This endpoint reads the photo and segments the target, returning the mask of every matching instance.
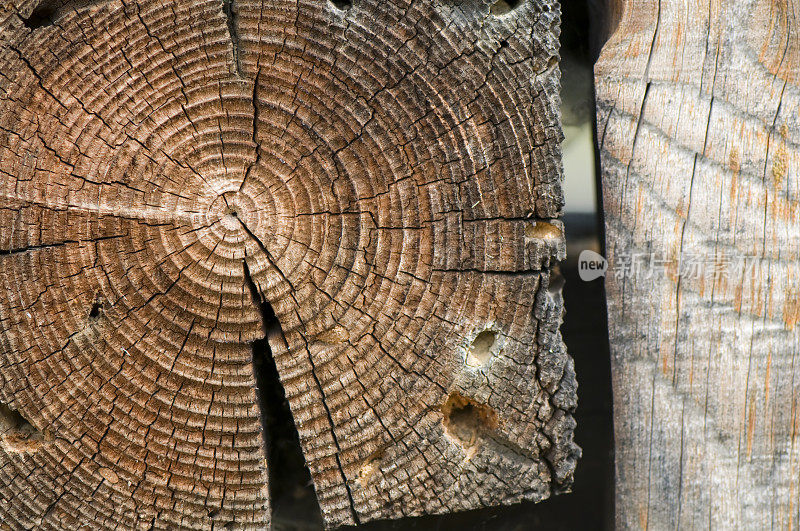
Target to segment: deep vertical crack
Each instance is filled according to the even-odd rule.
[[[238,15],[235,0],[223,0],[223,11],[227,20],[227,25],[231,42],[235,71],[237,76],[241,76],[241,67],[239,55]]]
[[[303,337],[310,367],[310,373],[320,394],[321,402],[326,414],[335,449],[334,457],[341,475],[349,503],[351,516],[356,525],[360,525],[361,522],[355,507],[355,503],[351,488],[341,462],[341,447],[336,432],[332,414],[326,400],[322,384],[318,377],[316,365],[309,349],[307,338]],[[255,242],[263,253],[271,267],[275,269],[281,277],[291,288],[290,294],[295,304],[295,311],[298,319],[303,327],[305,326],[299,314],[299,303],[294,295],[295,287],[278,266],[263,243],[240,218],[237,218],[243,229]],[[274,311],[267,301],[262,298],[256,288],[255,293],[257,297],[253,299],[269,306],[267,311],[274,317]],[[245,263],[245,277],[249,279],[249,271]],[[269,327],[265,325],[265,334],[269,335]],[[280,325],[276,317],[274,318],[279,330]],[[281,337],[285,344],[285,338],[281,332]],[[256,285],[250,280],[254,289]]]
[[[269,492],[273,523],[277,520],[316,517],[321,521],[321,509],[313,487],[310,472],[307,466],[292,413],[281,382],[270,343],[280,342],[286,346],[286,341],[279,321],[272,306],[262,294],[252,278],[247,262],[243,261],[244,279],[253,300],[261,315],[264,338],[252,343],[254,379],[256,384],[262,429],[264,454],[268,464]]]
[[[252,97],[253,120],[252,125],[252,140],[254,144],[255,155],[253,160],[248,166],[239,189],[240,193],[242,191],[254,167],[260,163],[261,159],[261,147],[258,138],[259,109],[258,100],[258,90],[261,73],[260,66],[257,71],[253,84]]]

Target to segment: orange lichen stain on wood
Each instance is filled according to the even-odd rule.
[[[755,4],[752,16],[754,20],[770,21],[768,23],[752,24],[747,34],[747,38],[754,49],[759,49],[758,60],[773,76],[778,77],[790,83],[795,84],[800,80],[797,70],[794,66],[800,61],[800,43],[795,37],[792,22],[795,17],[796,5],[792,2],[776,0],[758,0]],[[780,54],[775,52],[781,50]]]
[[[638,514],[639,523],[641,529],[648,529],[648,510],[646,505],[640,504]]]
[[[664,376],[668,376],[670,371],[669,370],[669,354],[665,344],[660,356],[661,360],[661,371]]]
[[[644,205],[644,196],[641,190],[638,190],[636,197],[635,216],[637,220],[642,213]]]
[[[800,319],[800,291],[794,289],[787,291],[783,314],[783,319],[786,325],[787,329],[792,330],[794,329]]]
[[[663,317],[659,324],[659,328],[665,339],[661,341],[657,352],[655,352],[655,368],[661,372],[663,376],[671,378],[672,374],[670,370],[670,361],[674,356],[674,341],[665,338],[675,338],[678,330],[675,316],[677,311],[676,306],[676,297],[664,295],[659,306]]]
[[[775,189],[777,190],[781,188],[787,175],[787,166],[785,145],[782,141],[778,147],[774,156],[771,171],[772,181]]]
[[[699,268],[689,272],[688,278],[691,279],[696,276],[697,280],[697,292],[700,297],[704,297],[706,290],[706,282],[708,282],[707,271],[701,264]],[[712,284],[713,282],[713,276],[712,278]]]
[[[676,203],[675,210],[677,217],[679,222],[683,222],[688,217],[691,199],[687,191],[686,197],[681,199]]]
[[[731,171],[733,172],[734,176],[738,177],[741,169],[740,153],[735,147],[730,150],[728,164]]]
[[[740,155],[736,148],[732,148],[729,155],[729,166],[732,172],[730,190],[730,200],[731,204],[736,204],[739,191],[739,177],[741,168]]]
[[[768,300],[771,295],[771,291],[767,289],[762,280],[761,280],[754,286],[754,290],[756,297],[752,306],[751,307],[751,312],[758,316],[763,316],[757,309],[768,307]],[[768,315],[771,319],[773,317],[772,312],[769,312]]]
[[[728,280],[732,265],[730,259],[722,255],[718,255],[715,261],[712,283],[712,288],[717,292],[727,292],[727,280]]]
[[[789,502],[789,512],[788,510],[789,518],[789,524],[788,529],[793,531],[794,527],[794,516],[795,512],[794,508],[795,492],[795,482],[792,478],[789,483],[789,491],[790,493],[788,498]],[[794,425],[793,421],[793,427],[792,434],[795,435]]]
[[[477,445],[482,434],[495,430],[499,427],[499,417],[494,409],[462,395],[453,391],[441,408],[445,434],[464,449],[467,460],[475,454]]]
[[[775,307],[775,290],[770,289],[763,295],[765,298],[765,316],[771,320],[775,319],[776,314]]]
[[[722,272],[716,276],[714,290],[717,293],[722,293],[726,294],[729,293],[729,287],[728,276],[727,272],[723,273]]]
[[[560,239],[563,235],[562,229],[557,226],[548,222],[542,221],[534,221],[536,222],[526,224],[525,229],[525,237],[532,239]]]
[[[743,288],[741,284],[737,284],[734,289],[734,308],[738,314],[742,314],[742,304],[743,304],[742,300]]]
[[[756,413],[755,397],[751,397],[749,404],[748,418],[747,425],[747,457],[750,458],[752,453],[752,449],[754,436],[755,426],[755,411]]]
[[[765,381],[764,385],[765,391],[765,410],[769,410],[768,406],[770,397],[770,379],[772,356],[772,352],[769,352],[768,355],[766,368],[765,373]]]

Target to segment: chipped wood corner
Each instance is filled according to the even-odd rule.
[[[580,450],[574,443],[575,373],[559,333],[564,306],[553,268],[564,255],[560,150],[558,43],[559,6],[556,1],[209,0],[13,0],[0,6],[0,397],[0,498],[0,521],[27,529],[268,527],[274,488],[269,409],[286,398],[326,527],[538,500],[568,489]],[[265,394],[270,386],[280,390],[275,401]]]

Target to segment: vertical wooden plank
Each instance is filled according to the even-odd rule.
[[[800,5],[797,1],[717,0],[702,2],[629,0],[617,2],[622,14],[618,27],[605,46],[596,67],[598,136],[601,158],[609,272],[606,280],[611,338],[615,413],[617,525],[621,528],[673,528],[714,527],[748,529],[797,527],[800,468],[797,427],[800,384],[798,315],[800,287],[800,77],[800,46],[797,28]]]

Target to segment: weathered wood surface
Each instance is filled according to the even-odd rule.
[[[604,48],[595,69],[607,244],[611,271],[606,280],[612,349],[616,458],[616,507],[618,528],[688,528],[791,529],[800,525],[800,450],[798,436],[798,395],[800,391],[800,174],[800,50],[797,1],[731,0],[704,2],[625,0],[619,26]],[[656,266],[632,273],[627,266],[633,253],[654,254]]]
[[[253,372],[252,345],[270,331],[269,339],[327,526],[547,498],[569,487],[579,449],[572,442],[575,378],[558,330],[563,307],[559,287],[550,288],[551,267],[564,255],[558,107],[558,6],[556,2],[416,1],[231,0],[23,2],[3,2],[0,15],[0,389],[4,424],[0,444],[0,519],[6,526],[43,529],[264,527],[270,521],[268,478]]]

